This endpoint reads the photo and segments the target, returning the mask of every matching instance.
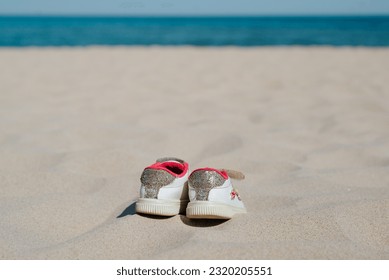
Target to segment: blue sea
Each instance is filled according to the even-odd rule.
[[[52,46],[78,46],[101,45],[140,45],[145,46],[154,45],[173,46],[182,45],[205,46],[321,46],[361,46],[378,47],[389,46],[389,16],[381,16],[371,17],[367,16],[355,17],[344,16],[294,17],[84,17],[64,16],[60,17],[46,16],[0,16],[0,47]]]

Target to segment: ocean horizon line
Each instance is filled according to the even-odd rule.
[[[200,14],[186,14],[182,15],[174,14],[72,14],[65,13],[63,14],[59,13],[47,14],[43,13],[19,14],[4,14],[0,13],[0,17],[45,17],[49,18],[54,17],[67,17],[71,18],[75,17],[98,18],[301,18],[299,17],[306,18],[362,18],[379,17],[377,18],[385,17],[389,17],[389,14],[321,14]]]

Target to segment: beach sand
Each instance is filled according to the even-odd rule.
[[[163,48],[91,47],[87,48],[0,48],[0,259],[389,259],[389,49],[329,48]],[[134,214],[134,203],[139,195],[140,177],[143,168],[163,156],[180,157],[189,162],[192,169],[205,166],[236,169],[246,174],[246,180],[234,182],[249,212],[224,222],[215,220],[190,220],[181,214],[167,219]]]

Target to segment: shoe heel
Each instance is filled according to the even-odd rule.
[[[186,210],[186,216],[191,219],[231,219],[236,212],[229,206],[224,205],[216,203],[205,201],[199,201],[197,202],[190,202]]]
[[[152,199],[148,199],[140,198],[136,204],[136,212],[138,213],[154,215],[165,216],[174,216],[185,210],[187,203],[183,201]]]

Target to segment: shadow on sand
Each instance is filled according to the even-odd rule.
[[[193,227],[211,227],[218,226],[224,223],[229,220],[217,219],[190,219],[188,218],[184,215],[180,215],[180,218],[182,222],[186,225]]]

